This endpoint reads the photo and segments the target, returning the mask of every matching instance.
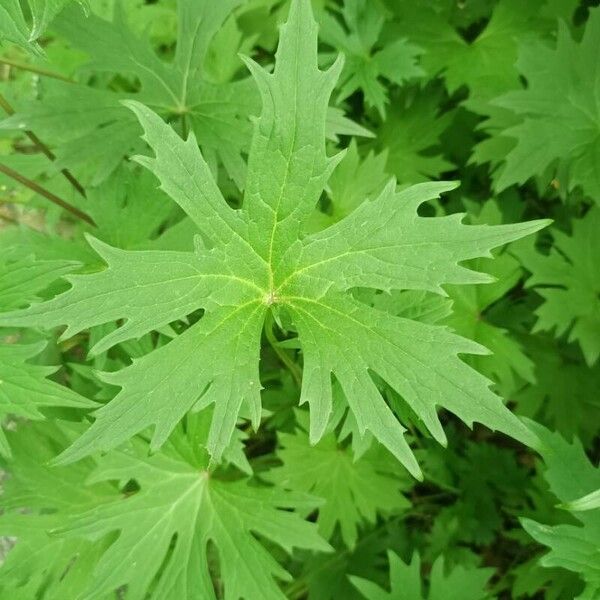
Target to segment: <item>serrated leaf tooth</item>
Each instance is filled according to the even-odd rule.
[[[106,372],[108,371],[95,371],[96,376],[102,381],[109,384],[119,386],[121,385],[122,372],[120,371]],[[132,363],[133,365],[137,362],[135,358]]]
[[[163,445],[167,440],[175,427],[168,426],[164,426],[161,422],[157,422],[154,427],[150,443],[150,452],[154,453],[158,452]]]
[[[264,97],[268,92],[273,76],[273,74],[269,72],[250,57],[245,55],[240,54],[240,57],[250,72],[255,81],[264,100]]]
[[[135,323],[130,318],[125,318],[120,326],[103,337],[95,344],[91,346],[88,352],[88,357],[95,357],[107,351],[115,345],[128,339],[129,339],[128,332],[135,327]]]
[[[303,372],[300,401],[300,404],[308,403],[310,407],[310,415],[309,438],[311,444],[314,445],[321,439],[326,429],[333,410],[332,400],[331,377],[331,371],[327,369],[323,369],[312,365],[312,359],[305,359],[305,364]]]
[[[98,255],[104,259],[105,259],[111,256],[115,256],[118,252],[114,247],[99,239],[89,232],[85,232],[84,236],[87,242]]]
[[[497,278],[491,274],[465,267],[457,263],[456,268],[456,274],[455,279],[458,283],[465,284],[490,284],[496,282]]]
[[[146,168],[151,171],[152,171],[154,165],[157,160],[149,156],[139,155],[135,155],[131,157],[130,156],[130,160]],[[162,189],[162,184],[158,187]]]
[[[334,62],[325,72],[329,79],[333,82],[333,87],[336,84],[343,69],[345,62],[345,55],[341,53],[336,56],[336,60]]]
[[[460,186],[460,181],[431,181],[415,184],[398,192],[396,200],[408,204],[416,209],[423,203],[439,198],[442,194],[454,190]],[[463,215],[459,215],[459,221]]]
[[[331,175],[339,164],[344,158],[347,153],[347,149],[343,149],[332,156],[327,158],[327,164],[326,171],[324,177],[325,180],[328,180]]]

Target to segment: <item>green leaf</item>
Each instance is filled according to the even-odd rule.
[[[307,226],[308,231],[316,231],[324,228],[343,219],[368,198],[373,198],[380,193],[389,180],[389,175],[384,171],[387,158],[385,151],[378,155],[370,151],[362,161],[356,143],[353,139],[342,159],[328,181],[327,191],[331,205],[327,207],[326,211],[315,211],[312,216]]]
[[[397,471],[397,466],[379,446],[375,446],[362,457],[355,459],[349,447],[339,447],[334,433],[326,433],[317,445],[312,448],[305,432],[299,430],[294,434],[281,433],[278,437],[281,447],[277,454],[283,465],[267,473],[267,478],[278,486],[294,491],[309,493],[324,500],[324,504],[319,507],[318,526],[324,538],[331,539],[338,524],[346,546],[352,547],[356,544],[359,527],[365,522],[375,523],[378,514],[397,514],[408,507],[409,503],[401,493],[401,480]],[[310,461],[305,460],[309,453],[312,457]]]
[[[46,378],[56,371],[57,367],[30,364],[29,360],[39,354],[45,346],[44,342],[33,344],[0,344],[0,418],[11,416],[33,420],[44,420],[42,409],[52,407],[74,407],[88,409],[96,406],[96,403],[81,396],[72,390]],[[10,450],[3,432],[0,430],[0,453],[9,454]]]
[[[543,567],[560,567],[578,573],[586,583],[585,591],[578,598],[582,600],[589,600],[597,597],[600,592],[600,510],[596,508],[588,511],[577,511],[572,514],[578,524],[545,525],[529,519],[522,519],[522,523],[527,532],[539,543],[547,546],[550,550],[540,561]],[[535,428],[543,442],[542,454],[546,467],[545,477],[553,493],[565,506],[597,490],[600,485],[600,470],[591,464],[578,440],[569,443],[559,435],[536,424]]]
[[[452,112],[441,112],[442,93],[440,88],[434,85],[418,90],[410,90],[393,97],[387,117],[380,125],[375,146],[387,154],[386,171],[396,176],[400,185],[407,185],[438,178],[443,172],[451,170],[453,166],[440,152],[440,136],[448,127],[452,118]]]
[[[5,0],[0,8],[0,41],[8,40],[36,54],[41,54],[42,50],[36,41],[45,31],[48,26],[63,8],[74,0],[28,0],[29,9],[31,14],[32,23],[31,28],[26,21],[19,0]],[[83,0],[76,0],[81,4],[88,4]]]
[[[554,240],[554,244],[549,254],[544,255],[536,251],[532,245],[525,246],[517,253],[523,264],[532,274],[525,284],[529,287],[533,287],[544,300],[540,307],[536,309],[537,321],[533,331],[555,331],[556,337],[568,333],[568,341],[577,341],[580,345],[588,365],[593,366],[600,355],[600,277],[597,267],[600,257],[600,242],[598,235],[600,224],[600,208],[595,207],[581,219],[573,219],[571,236],[555,228],[551,229]]]
[[[50,284],[76,268],[79,263],[57,260],[37,261],[32,256],[20,259],[10,260],[0,262],[0,310],[4,311],[21,307],[38,299],[38,293],[45,290]]]
[[[16,543],[4,559],[0,574],[0,592],[3,596],[20,599],[37,598],[45,600],[57,600],[82,597],[105,544],[79,539],[59,537],[49,533],[76,511],[83,511],[114,498],[115,490],[110,484],[81,485],[95,464],[89,459],[68,467],[59,469],[48,467],[48,461],[73,438],[56,424],[45,423],[41,424],[28,423],[19,427],[17,432],[7,432],[13,453],[11,460],[4,460],[2,466],[11,473],[3,485],[3,513],[0,519],[0,535],[16,537]]]
[[[0,41],[7,40],[28,49],[30,48],[39,53],[40,51],[36,45],[30,45],[29,36],[29,29],[21,8],[20,0],[6,0],[0,7]]]
[[[364,0],[345,0],[341,13],[346,26],[345,29],[332,14],[325,13],[320,17],[321,37],[325,42],[344,54],[346,60],[338,84],[339,88],[338,101],[343,101],[359,89],[363,92],[367,106],[375,107],[384,118],[388,99],[387,91],[382,79],[400,85],[411,79],[421,77],[425,72],[415,63],[422,50],[400,37],[389,43],[381,43],[380,36],[385,20],[385,14],[378,4]]]
[[[506,328],[499,326],[494,320],[493,310],[519,282],[523,272],[518,260],[510,254],[508,248],[501,252],[495,253],[494,258],[481,258],[469,263],[470,268],[487,273],[495,278],[494,282],[484,286],[450,286],[446,288],[453,303],[453,313],[445,322],[458,333],[479,343],[490,350],[491,354],[487,356],[475,356],[468,359],[469,364],[497,383],[501,392],[504,397],[511,397],[524,381],[531,383],[535,381],[533,363],[519,343]],[[481,213],[477,218],[471,217],[471,222],[495,224],[501,222],[496,203],[489,201],[482,209]],[[510,305],[506,302],[508,310]]]
[[[494,4],[493,13],[482,29],[477,22],[470,24],[471,30],[463,26],[457,29],[450,21],[449,15],[442,14],[453,10],[463,16],[474,3],[459,6],[454,3],[445,3],[452,8],[441,8],[430,1],[395,3],[394,8],[398,17],[397,22],[392,25],[395,36],[405,36],[424,50],[420,63],[431,77],[442,74],[448,90],[452,95],[464,86],[469,91],[465,103],[468,107],[478,112],[491,100],[501,94],[519,87],[519,71],[515,66],[521,41],[544,29],[545,23],[540,14],[543,0],[534,0],[524,3],[517,0],[505,0]],[[471,31],[477,31],[478,35],[473,37]],[[483,15],[480,22],[487,18]]]
[[[590,369],[581,358],[578,348],[571,346],[567,347],[547,335],[533,334],[523,340],[525,349],[535,364],[535,381],[526,386],[514,395],[518,414],[531,418],[559,432],[569,440],[576,434],[584,443],[590,443],[597,434],[597,423],[600,418],[600,399],[595,392],[600,387],[600,363]]]
[[[63,8],[72,2],[72,0],[28,0],[30,6],[33,24],[30,36],[30,40],[35,40],[40,37],[47,27],[60,12]],[[78,3],[83,5],[87,4],[87,0],[77,0]]]
[[[578,499],[566,503],[560,506],[567,510],[574,512],[594,510],[595,509],[600,508],[600,488]]]
[[[215,404],[207,448],[217,462],[228,445],[242,408],[256,428],[260,421],[259,355],[261,331],[268,310],[285,310],[297,332],[304,362],[301,402],[311,406],[310,441],[319,441],[333,412],[332,375],[338,380],[361,437],[368,430],[417,477],[421,471],[403,435],[405,430],[378,391],[370,373],[376,373],[401,395],[438,442],[445,443],[445,436],[435,408],[441,405],[470,425],[476,420],[532,445],[537,440],[489,388],[490,382],[467,366],[458,355],[485,352],[480,346],[450,333],[444,328],[387,314],[353,299],[352,288],[425,290],[443,294],[443,285],[487,282],[489,277],[460,266],[460,262],[489,254],[491,249],[539,230],[547,221],[498,226],[462,225],[462,214],[432,219],[418,216],[419,205],[457,186],[452,183],[426,183],[397,193],[392,181],[377,198],[359,205],[349,216],[322,232],[303,237],[303,230],[340,156],[329,158],[324,150],[328,100],[342,65],[339,60],[326,72],[317,67],[317,29],[307,0],[295,0],[282,33],[273,74],[248,61],[263,98],[263,112],[255,125],[242,210],[232,209],[224,199],[192,134],[185,142],[149,108],[130,102],[156,155],[137,159],[156,174],[163,188],[194,221],[207,243],[198,243],[195,253],[126,252],[92,242],[108,264],[106,271],[73,280],[74,288],[46,305],[34,305],[28,310],[1,316],[0,324],[22,325],[68,323],[68,336],[89,326],[124,318],[124,324],[95,347],[105,349],[117,342],[142,335],[200,308],[205,315],[171,342],[134,361],[131,366],[102,377],[122,389],[114,399],[98,411],[93,425],[61,458],[66,462],[114,446],[153,425],[151,448],[158,449],[188,410]],[[157,297],[165,309],[155,310]]]
[[[127,91],[110,91],[100,88],[55,82],[43,98],[31,102],[0,125],[3,129],[30,128],[47,138],[60,143],[56,150],[58,167],[83,168],[92,184],[96,185],[105,179],[127,155],[140,150],[139,138],[140,128],[131,114],[119,104],[120,100],[135,98],[151,106],[184,130],[191,128],[196,134],[214,170],[221,162],[239,186],[244,185],[245,165],[241,155],[250,132],[248,116],[258,102],[255,91],[249,79],[219,84],[212,83],[204,77],[203,66],[209,44],[220,26],[241,0],[226,0],[216,3],[205,0],[178,0],[178,39],[174,62],[170,64],[162,60],[153,50],[147,38],[136,36],[126,23],[124,12],[120,4],[116,3],[113,23],[92,14],[85,16],[79,7],[68,8],[53,25],[59,35],[91,58],[87,67],[97,72],[121,73],[139,80],[139,90],[131,94],[131,86],[126,86]]]
[[[442,557],[438,558],[434,563],[431,570],[429,590],[428,594],[424,595],[420,572],[421,564],[419,555],[415,552],[410,563],[406,565],[394,552],[389,552],[388,557],[390,565],[390,577],[391,591],[389,592],[369,581],[358,577],[350,577],[352,582],[367,600],[393,600],[399,598],[407,600],[485,600],[491,597],[486,590],[486,584],[493,573],[492,569],[456,566],[448,575],[444,571],[444,561]]]
[[[216,599],[209,565],[212,561],[211,544],[216,547],[224,599],[231,600],[246,598],[284,599],[274,579],[289,580],[289,575],[252,534],[256,534],[273,542],[288,552],[295,548],[327,551],[329,547],[317,534],[315,525],[302,521],[291,509],[314,507],[314,501],[306,495],[289,493],[277,489],[252,486],[246,481],[220,481],[205,470],[200,470],[168,455],[157,455],[149,459],[143,458],[143,451],[108,454],[90,478],[93,483],[116,479],[121,481],[133,476],[142,489],[130,496],[123,496],[71,517],[68,524],[56,531],[57,535],[95,540],[117,530],[120,534],[101,557],[88,584],[87,599],[96,599],[126,584],[128,598],[143,599],[151,588],[151,598],[179,598]]]
[[[596,67],[600,40],[600,10],[591,10],[581,43],[573,40],[566,26],[561,23],[555,50],[540,43],[525,44],[517,65],[528,84],[526,89],[506,94],[495,101],[498,105],[511,110],[522,119],[520,123],[502,132],[502,136],[516,140],[516,144],[508,154],[495,185],[498,191],[517,183],[521,184],[531,177],[542,175],[551,166],[559,185],[569,191],[579,186],[587,196],[596,200],[600,197],[600,126],[597,119],[598,109],[597,92],[600,82]]]
[[[172,445],[166,453],[148,459],[144,442],[105,456],[99,465],[88,459],[66,467],[49,467],[49,459],[74,436],[69,429],[46,424],[42,427],[29,425],[9,434],[15,457],[4,463],[12,473],[3,493],[3,514],[0,518],[0,534],[19,537],[15,548],[11,550],[0,572],[0,589],[4,594],[15,593],[51,600],[65,598],[112,599],[117,589],[127,584],[127,598],[132,600],[172,598],[216,599],[215,583],[225,599],[252,598],[284,598],[274,579],[289,580],[289,575],[254,536],[271,541],[289,553],[294,548],[327,551],[330,547],[318,536],[315,525],[302,520],[291,509],[311,511],[316,501],[308,496],[253,485],[247,480],[223,481],[195,462],[185,462]],[[192,428],[184,435],[179,430],[172,440],[179,448],[194,448],[198,440]],[[215,582],[215,568],[221,573]]]

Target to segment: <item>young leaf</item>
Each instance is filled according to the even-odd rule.
[[[156,155],[138,160],[156,174],[164,190],[183,208],[209,243],[198,243],[196,253],[125,252],[93,242],[109,266],[102,272],[87,277],[72,278],[73,289],[46,304],[0,317],[0,324],[51,326],[67,322],[69,336],[89,326],[125,317],[125,324],[100,343],[102,350],[119,341],[140,336],[201,307],[205,315],[176,339],[104,378],[122,388],[117,397],[99,410],[91,428],[61,457],[69,462],[99,450],[113,448],[138,432],[154,425],[151,448],[159,448],[188,409],[216,404],[207,446],[217,461],[230,441],[242,405],[256,427],[260,420],[260,388],[258,368],[261,332],[266,313],[275,307],[287,312],[297,331],[304,361],[301,401],[311,406],[310,441],[315,444],[325,431],[332,411],[331,377],[338,379],[361,435],[369,431],[417,477],[420,469],[403,435],[405,430],[377,390],[370,373],[376,373],[403,397],[438,442],[445,443],[445,436],[435,408],[444,406],[468,424],[478,421],[532,445],[535,438],[489,389],[489,381],[465,365],[458,354],[485,352],[481,347],[440,327],[390,315],[355,300],[351,288],[427,290],[443,294],[443,284],[485,283],[490,278],[459,265],[463,261],[490,254],[491,249],[539,230],[547,221],[495,226],[463,226],[461,215],[427,219],[417,214],[418,206],[457,186],[452,183],[427,183],[396,193],[393,181],[375,200],[363,203],[347,217],[326,230],[303,237],[302,232],[339,157],[328,158],[324,149],[328,100],[342,65],[340,60],[326,72],[317,67],[317,31],[308,0],[295,0],[281,35],[273,74],[248,61],[261,93],[264,108],[255,125],[242,210],[230,209],[216,184],[192,134],[185,142],[149,108],[130,102]],[[166,308],[158,311],[153,303],[158,299]]]
[[[582,497],[568,502],[562,505],[562,508],[574,512],[594,510],[600,508],[600,487],[599,489],[589,493]]]

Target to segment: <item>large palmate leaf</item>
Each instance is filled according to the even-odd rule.
[[[127,586],[127,600],[178,598],[205,600],[249,598],[284,599],[274,579],[285,580],[290,577],[254,534],[272,541],[288,552],[295,548],[328,551],[328,544],[317,535],[316,526],[301,519],[292,509],[313,511],[317,502],[310,496],[250,485],[247,480],[223,481],[206,470],[206,460],[185,461],[173,446],[148,460],[144,442],[106,455],[98,465],[89,459],[64,467],[50,467],[47,460],[70,439],[56,424],[45,428],[28,426],[10,434],[15,456],[4,464],[13,474],[3,497],[4,514],[0,518],[0,533],[19,537],[0,573],[0,594],[51,600],[70,598],[103,599],[114,598],[115,590]],[[190,425],[187,435],[178,430],[175,441],[179,450],[189,449],[194,457],[195,441]],[[215,566],[219,565],[220,580],[215,591]],[[126,487],[133,480],[137,486]]]
[[[95,344],[95,352],[146,333],[203,308],[203,317],[170,343],[134,361],[130,367],[103,377],[121,388],[116,397],[97,412],[95,422],[62,457],[70,462],[96,451],[116,446],[135,434],[153,425],[151,448],[160,447],[187,410],[215,404],[208,446],[215,462],[224,454],[242,409],[256,427],[260,421],[259,349],[263,323],[268,311],[286,312],[297,332],[304,362],[301,401],[310,403],[310,439],[313,444],[323,435],[332,411],[332,376],[339,382],[346,402],[362,436],[368,430],[418,477],[420,469],[403,435],[405,430],[381,396],[372,377],[373,372],[396,390],[439,443],[446,438],[435,408],[444,407],[470,425],[476,420],[533,445],[536,439],[489,388],[489,381],[466,365],[458,354],[485,352],[481,346],[457,336],[442,327],[395,316],[360,302],[349,292],[354,288],[426,290],[441,293],[445,284],[487,282],[489,277],[460,266],[459,262],[490,254],[490,249],[532,233],[547,224],[541,221],[499,226],[462,225],[462,214],[430,219],[417,215],[419,205],[457,186],[453,183],[425,183],[397,193],[393,181],[374,200],[365,202],[343,220],[319,233],[301,236],[339,156],[330,159],[324,150],[328,100],[342,66],[339,60],[326,72],[317,67],[317,31],[308,0],[295,0],[282,33],[273,74],[248,60],[263,99],[263,110],[255,126],[242,209],[230,209],[217,186],[192,134],[184,141],[148,107],[131,102],[156,157],[138,159],[158,177],[164,190],[188,213],[202,235],[194,252],[122,251],[91,240],[108,267],[95,274],[69,277],[73,288],[49,302],[1,317],[0,323],[53,326],[67,323],[66,337],[97,324],[123,319],[123,325]]]
[[[290,576],[252,534],[257,534],[270,540],[289,552],[295,548],[328,551],[328,544],[318,536],[315,525],[303,520],[290,509],[314,510],[315,502],[310,496],[250,485],[246,480],[222,481],[174,456],[159,454],[148,460],[131,451],[109,454],[90,478],[90,482],[134,478],[142,490],[132,495],[115,497],[112,501],[71,516],[57,533],[70,537],[97,540],[116,530],[121,534],[101,557],[88,584],[87,599],[97,599],[123,585],[127,585],[127,598],[143,600],[150,589],[152,599],[179,598],[206,600],[222,597],[228,600],[246,598],[285,599],[273,578],[285,580]],[[211,545],[216,545],[224,594],[217,597],[210,567],[214,562]]]

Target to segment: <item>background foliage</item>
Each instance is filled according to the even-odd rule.
[[[179,598],[481,600],[490,598],[599,599],[600,595],[600,362],[600,11],[591,0],[316,0],[311,5],[319,28],[318,57],[307,0],[295,1],[289,26],[280,31],[291,7],[287,0],[88,0],[1,0],[0,13],[0,240],[0,451],[4,475],[0,529],[6,551],[0,574],[0,598],[30,600]],[[214,334],[210,325],[252,297],[247,284],[263,290],[260,257],[267,256],[272,286],[258,307]],[[370,245],[409,240],[415,256],[394,271],[395,254],[370,254]],[[351,264],[330,255],[336,248],[359,247],[366,257]],[[281,293],[299,294],[286,308],[271,290],[282,273]],[[271,187],[284,172],[292,174],[278,202]],[[312,276],[297,277],[313,262],[333,263]],[[443,179],[461,182],[416,188],[410,185]],[[399,359],[410,348],[420,360]],[[334,170],[328,159],[344,149]]]

